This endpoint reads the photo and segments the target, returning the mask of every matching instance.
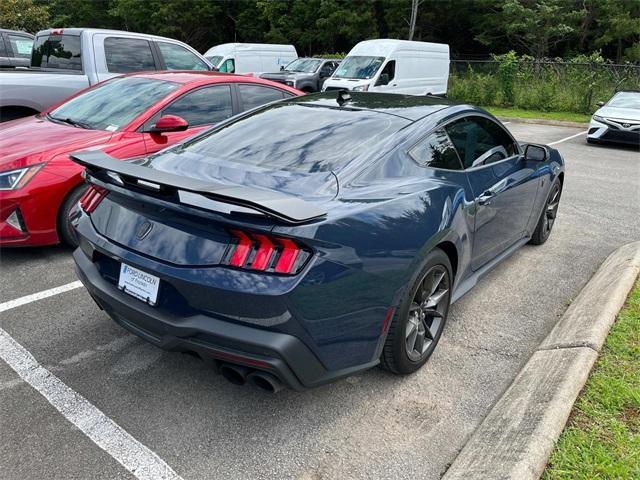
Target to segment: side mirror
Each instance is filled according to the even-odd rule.
[[[281,65],[280,67],[280,71],[284,71],[285,70],[285,66]]]
[[[330,77],[332,73],[331,69],[327,67],[323,67],[320,71],[320,72],[319,76],[322,78]]]
[[[538,145],[528,144],[525,149],[525,159],[531,161],[542,162],[548,159],[548,152],[546,148],[542,146]]]
[[[604,101],[600,101],[595,104],[599,107],[603,107],[605,104],[605,102]]]
[[[187,121],[181,117],[174,115],[165,115],[160,117],[154,126],[149,129],[149,132],[154,133],[161,133],[183,131],[188,129],[189,125]]]
[[[381,86],[388,85],[390,79],[389,78],[389,74],[385,73],[381,73],[378,80],[376,83],[376,86]]]

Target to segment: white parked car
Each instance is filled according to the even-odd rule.
[[[243,74],[250,73],[258,74],[268,72],[276,72],[294,60],[298,58],[297,52],[294,45],[272,44],[227,43],[215,46],[206,51],[204,55],[220,72]]]
[[[444,44],[388,39],[377,39],[360,42],[350,51],[330,78],[324,84],[322,91],[344,89],[355,91],[369,91],[418,95],[446,95],[449,75],[449,46]]]
[[[612,142],[629,144],[633,145],[640,146],[640,91],[620,91],[613,96],[607,103],[600,103],[601,108],[596,111],[592,117],[587,136],[587,142],[592,143]]]

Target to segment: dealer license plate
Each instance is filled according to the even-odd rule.
[[[159,278],[146,272],[122,263],[121,266],[118,284],[118,288],[122,290],[126,293],[143,301],[148,303],[153,306],[157,305],[157,300],[160,281]]]

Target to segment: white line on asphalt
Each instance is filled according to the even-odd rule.
[[[0,304],[0,313],[32,302],[62,293],[84,286],[79,280],[68,284],[46,290],[33,294],[25,296],[9,301]]]
[[[583,131],[583,132],[578,133],[562,139],[554,142],[548,143],[549,146],[558,144],[576,137],[587,133],[587,131]]]
[[[505,121],[507,122],[502,122],[503,125],[506,125],[512,123],[509,121]]]
[[[0,328],[0,356],[21,378],[35,389],[68,420],[78,428],[97,445],[110,455],[137,478],[143,480],[182,480],[178,474],[152,451],[138,441],[83,397],[65,384],[48,370],[38,363],[33,356],[4,330]]]

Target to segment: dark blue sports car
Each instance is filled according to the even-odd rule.
[[[481,109],[436,98],[373,93],[330,92],[289,99],[249,111],[165,151],[137,162],[121,162],[96,151],[74,154],[74,159],[85,167],[90,188],[80,202],[81,210],[74,221],[80,246],[74,254],[78,275],[98,305],[122,326],[161,348],[190,352],[215,361],[226,378],[239,384],[249,381],[272,392],[286,385],[298,390],[319,385],[380,364],[396,374],[409,374],[423,365],[433,351],[444,329],[450,304],[472,288],[483,275],[525,243],[542,244],[547,240],[556,217],[564,179],[564,162],[558,151],[543,145],[520,145],[496,119]]]

